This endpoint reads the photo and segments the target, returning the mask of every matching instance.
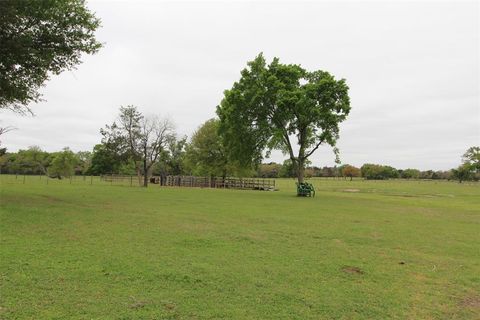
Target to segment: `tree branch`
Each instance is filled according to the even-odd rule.
[[[324,141],[324,139],[321,139],[311,151],[307,152],[306,156],[305,154],[305,159],[307,158],[315,152]]]

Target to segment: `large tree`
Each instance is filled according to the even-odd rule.
[[[226,91],[223,99],[216,109],[221,121],[220,130],[230,157],[236,159],[243,165],[259,164],[266,152],[267,156],[271,150],[277,149],[289,155],[299,182],[303,182],[306,160],[323,144],[327,144],[335,148],[336,142],[339,137],[339,123],[345,120],[350,110],[350,103],[347,86],[344,79],[337,80],[326,71],[307,71],[299,65],[289,64],[281,64],[276,57],[268,66],[261,53],[242,70],[240,80],[234,83],[232,88]],[[292,141],[296,137],[296,146]]]
[[[0,109],[8,109],[21,113],[29,112],[28,103],[39,101],[41,96],[38,90],[49,78],[50,74],[58,74],[65,70],[71,69],[80,63],[82,53],[92,54],[98,51],[101,45],[95,38],[94,33],[99,26],[100,22],[86,7],[84,0],[3,0],[0,3]]]

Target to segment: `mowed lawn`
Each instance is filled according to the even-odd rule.
[[[280,180],[278,192],[151,187],[147,189],[119,186],[59,183],[9,181],[2,181],[0,195],[0,319],[480,319],[480,185],[448,182],[398,181],[383,182],[315,180],[318,195],[314,198],[296,198],[294,180]]]

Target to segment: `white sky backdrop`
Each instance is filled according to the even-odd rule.
[[[115,119],[120,105],[134,104],[144,113],[155,113],[172,118],[180,135],[189,135],[204,121],[215,116],[215,109],[226,90],[237,80],[241,69],[261,51],[269,59],[277,55],[285,63],[297,63],[310,70],[327,70],[339,78],[345,78],[350,87],[351,115],[341,126],[340,150],[342,162],[359,166],[366,162],[388,164],[398,168],[449,169],[459,164],[461,155],[468,147],[480,144],[480,97],[479,2],[299,2],[147,2],[131,1],[125,2],[89,1],[88,5],[102,20],[102,27],[97,33],[97,38],[106,45],[97,55],[84,57],[84,63],[76,70],[53,77],[42,90],[46,102],[31,106],[36,117],[21,117],[5,111],[0,112],[1,126],[11,125],[19,128],[2,136],[2,143],[12,152],[35,144],[50,152],[68,146],[75,151],[92,149],[101,139],[99,129]],[[315,166],[334,165],[331,148],[318,149],[311,159]],[[282,153],[274,153],[270,161],[283,162]]]

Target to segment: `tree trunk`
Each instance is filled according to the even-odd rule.
[[[148,187],[148,173],[147,162],[145,158],[143,161],[144,176],[143,183],[143,187]]]
[[[137,175],[139,186],[142,186],[142,179],[140,166],[136,164],[136,169]]]
[[[304,160],[298,160],[297,165],[297,173],[298,183],[303,183],[304,181],[304,172],[305,174]]]

